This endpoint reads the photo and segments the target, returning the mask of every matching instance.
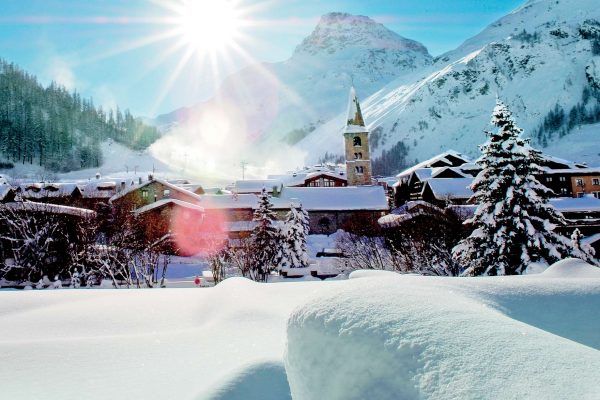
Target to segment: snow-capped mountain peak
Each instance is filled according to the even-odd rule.
[[[295,55],[302,54],[318,55],[323,54],[332,54],[348,48],[387,49],[415,51],[424,54],[428,54],[427,49],[418,42],[405,38],[388,29],[383,25],[366,16],[354,15],[335,12],[322,16],[318,24],[311,34],[296,48]]]

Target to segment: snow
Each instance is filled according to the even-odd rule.
[[[592,195],[587,194],[583,197],[579,198],[573,198],[565,197],[549,199],[549,204],[555,207],[558,211],[563,212],[592,211],[593,212],[600,211],[600,199],[596,198]]]
[[[204,212],[204,208],[202,207],[188,202],[175,199],[164,199],[157,201],[135,210],[135,214],[142,214],[155,209],[163,207],[167,205],[171,204],[193,210],[198,211]]]
[[[243,194],[254,193],[259,194],[264,187],[268,193],[272,193],[274,189],[279,189],[283,183],[281,181],[274,179],[268,179],[264,180],[237,180],[233,189],[236,193]]]
[[[468,199],[473,196],[473,192],[470,188],[474,178],[430,178],[425,183],[423,190],[427,187],[431,189],[436,199],[442,200],[449,199]]]
[[[358,186],[356,187],[285,187],[278,198],[272,198],[276,208],[280,207],[283,203],[288,208],[291,201],[299,201],[304,209],[308,211],[351,210],[361,210],[384,211],[389,209],[389,207],[383,186]]]
[[[578,259],[570,258],[560,261],[547,268],[543,273],[543,277],[562,278],[600,278],[600,268],[592,266]]]
[[[91,210],[73,207],[46,203],[28,202],[15,202],[13,203],[6,203],[4,206],[14,211],[27,211],[48,213],[70,215],[80,217],[92,217],[97,214]]]
[[[526,398],[594,398],[600,389],[597,372],[600,367],[600,317],[600,277],[582,277],[575,268],[557,264],[544,274],[520,277],[462,278],[433,278],[374,271],[353,271],[350,280],[277,284],[257,284],[242,278],[230,278],[213,288],[127,290],[104,289],[0,291],[0,377],[3,398],[85,399],[297,399]],[[553,276],[550,272],[562,269],[561,276]]]
[[[542,275],[525,277],[473,279],[465,278],[429,278],[371,271],[352,274],[340,289],[313,299],[294,311],[288,322],[286,368],[293,399],[359,399],[520,398],[594,398],[600,389],[597,373],[600,362],[600,350],[598,308],[600,304],[600,279],[567,275],[555,281]]]

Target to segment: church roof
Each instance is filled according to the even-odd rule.
[[[344,131],[345,133],[366,132],[366,129],[359,101],[357,97],[356,92],[353,86],[350,91],[347,119],[346,120],[346,127]]]

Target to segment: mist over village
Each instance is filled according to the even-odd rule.
[[[0,394],[5,399],[123,399],[298,400],[375,399],[600,399],[600,119],[600,10],[593,0],[419,1],[208,0],[48,1],[26,0],[5,5],[0,20]]]

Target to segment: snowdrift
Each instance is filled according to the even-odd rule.
[[[598,398],[600,383],[596,376],[600,364],[600,278],[596,277],[597,270],[577,260],[564,260],[538,275],[498,278],[433,278],[372,271],[356,271],[349,280],[260,285],[241,278],[230,279],[211,289],[0,291],[0,397],[10,399],[180,399],[201,400],[339,399],[488,398]]]
[[[546,273],[536,277],[468,278],[458,279],[379,275],[375,272],[353,274],[341,290],[312,300],[295,311],[288,322],[286,366],[293,399],[438,399],[442,398],[483,399],[534,398],[538,399],[597,398],[600,388],[597,371],[600,366],[600,282],[596,268],[577,260],[566,260],[551,267]],[[583,270],[587,279],[581,279]]]

